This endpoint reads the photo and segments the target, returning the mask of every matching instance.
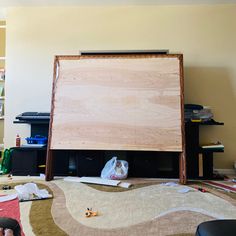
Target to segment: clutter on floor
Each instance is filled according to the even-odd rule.
[[[8,195],[0,196],[0,203],[3,202],[5,202],[13,200],[19,197],[18,196],[17,194],[10,194]]]
[[[235,217],[234,205],[230,202],[236,202],[231,197],[236,196],[225,191],[220,191],[214,187],[203,185],[204,181],[194,181],[185,186],[179,185],[176,179],[169,180],[151,179],[138,179],[133,178],[125,180],[133,184],[133,187],[126,189],[106,186],[106,192],[103,185],[67,183],[61,179],[56,179],[52,182],[44,182],[44,186],[37,185],[41,188],[49,187],[55,196],[53,200],[25,202],[20,203],[21,206],[31,205],[27,212],[21,212],[21,222],[26,235],[30,235],[32,229],[36,235],[74,235],[73,232],[83,232],[83,235],[114,235],[118,236],[123,235],[152,235],[153,231],[157,236],[172,235],[174,231],[176,235],[190,234],[193,235],[196,231],[196,226],[202,222],[222,217],[226,218]],[[22,181],[22,177],[18,178],[14,176],[14,182],[8,180],[4,177],[5,181],[0,186],[0,190],[3,186],[10,185],[12,190],[1,190],[6,193],[14,191],[14,187],[18,180]],[[98,216],[85,216],[87,206],[93,212],[98,211]],[[232,180],[216,183],[234,184]],[[201,192],[194,187],[206,189],[207,193]],[[27,227],[27,222],[23,222],[30,217],[30,227]],[[0,206],[0,215],[4,209]],[[73,224],[72,230],[67,224]],[[64,234],[59,232],[62,228],[65,232]],[[162,226],[161,228],[156,228],[156,224]],[[114,208],[117,212],[114,218]],[[43,180],[38,178],[40,184]],[[186,227],[180,222],[185,222]],[[170,222],[177,222],[174,225]],[[26,181],[30,181],[28,176]],[[52,219],[57,219],[55,223]],[[59,225],[60,229],[56,229]]]
[[[63,179],[66,181],[73,182],[88,183],[101,185],[112,186],[117,187],[128,188],[132,185],[131,184],[126,182],[122,182],[119,180],[115,180],[103,179],[99,177],[66,177]]]
[[[228,181],[221,182],[206,180],[205,182],[204,180],[204,184],[209,185],[211,186],[225,191],[228,192],[236,193],[236,189],[233,185],[229,184],[226,184],[230,182],[229,181],[227,182]]]
[[[17,195],[20,201],[25,201],[40,200],[45,199],[52,198],[52,195],[48,193],[49,192],[45,189],[39,189],[37,185],[34,183],[27,183],[23,185],[19,185],[15,186],[15,189],[17,193]]]
[[[206,189],[197,187],[196,190],[197,190],[204,193],[208,191]]]
[[[124,160],[117,160],[117,157],[114,157],[108,161],[105,165],[101,173],[101,178],[104,179],[117,180],[126,179],[128,174],[128,162]]]

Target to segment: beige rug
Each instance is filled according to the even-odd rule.
[[[34,202],[28,202],[20,203],[22,223],[26,235],[75,235],[88,236],[99,235],[103,236],[144,235],[194,235],[198,224],[204,221],[215,219],[219,219],[236,218],[236,208],[235,201],[232,196],[212,188],[207,188],[209,192],[205,193],[196,190],[192,184],[188,186],[191,190],[187,193],[179,193],[185,186],[178,185],[173,187],[161,185],[159,180],[155,180],[135,179],[130,181],[134,183],[134,187],[128,190],[119,188],[88,185],[80,183],[66,182],[62,179],[47,182],[35,178],[34,181],[48,187],[52,191],[54,196],[53,200],[46,200]],[[86,218],[84,214],[87,207],[91,208],[99,213],[98,217]],[[28,182],[33,179],[15,178],[10,182]]]

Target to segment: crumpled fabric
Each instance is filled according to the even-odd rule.
[[[34,183],[27,183],[23,185],[19,185],[15,186],[15,189],[17,193],[19,200],[26,200],[41,199],[48,198],[52,197],[52,195],[48,193],[49,192],[45,189],[39,189],[37,185]]]

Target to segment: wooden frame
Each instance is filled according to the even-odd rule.
[[[73,56],[56,56],[54,62],[54,74],[48,147],[47,153],[46,180],[50,180],[54,177],[52,172],[53,164],[53,150],[67,149],[80,150],[137,150],[168,151],[179,152],[180,172],[180,183],[186,183],[186,169],[184,128],[183,57],[181,54],[170,54],[162,55],[144,54],[140,55],[136,54],[126,55],[121,55],[95,55]],[[89,96],[104,109],[101,113],[89,100]],[[111,90],[109,99],[105,99],[103,94],[104,86],[106,87],[105,91]],[[61,130],[65,134],[67,130],[71,131],[71,139],[63,136]],[[91,127],[92,125],[95,134],[99,134],[95,140]],[[129,127],[132,122],[136,125],[133,129]],[[131,82],[136,85],[129,89]],[[77,112],[77,105],[80,109],[80,113]],[[76,96],[75,102],[70,100]],[[103,122],[102,127],[97,121]],[[87,108],[82,112],[81,107]],[[110,118],[105,116],[109,112]],[[141,139],[138,134],[143,134]],[[121,130],[117,138],[116,134]],[[129,86],[124,88],[124,84]],[[127,117],[121,115],[125,113]],[[113,112],[116,119],[112,116]],[[70,128],[69,123],[73,124]],[[92,96],[96,93],[96,97]],[[119,122],[118,129],[116,127]]]

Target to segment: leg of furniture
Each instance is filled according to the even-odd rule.
[[[204,172],[203,169],[204,171],[203,162],[203,155],[204,154],[200,153],[198,155],[198,177],[203,177],[204,176]]]
[[[190,123],[190,122],[185,124],[185,128],[186,146],[186,156],[187,174],[187,178],[192,178],[192,179],[200,177],[199,176],[199,163],[198,159],[199,147],[199,125],[194,123]]]
[[[46,179],[45,177],[46,181],[48,181],[52,180],[54,176],[53,175],[53,151],[48,148],[47,153],[46,168],[45,173]]]
[[[213,152],[205,152],[207,153],[203,153],[203,175],[204,179],[212,179],[213,177]]]
[[[179,182],[182,184],[186,184],[186,160],[185,151],[184,151],[180,153],[179,156]]]

